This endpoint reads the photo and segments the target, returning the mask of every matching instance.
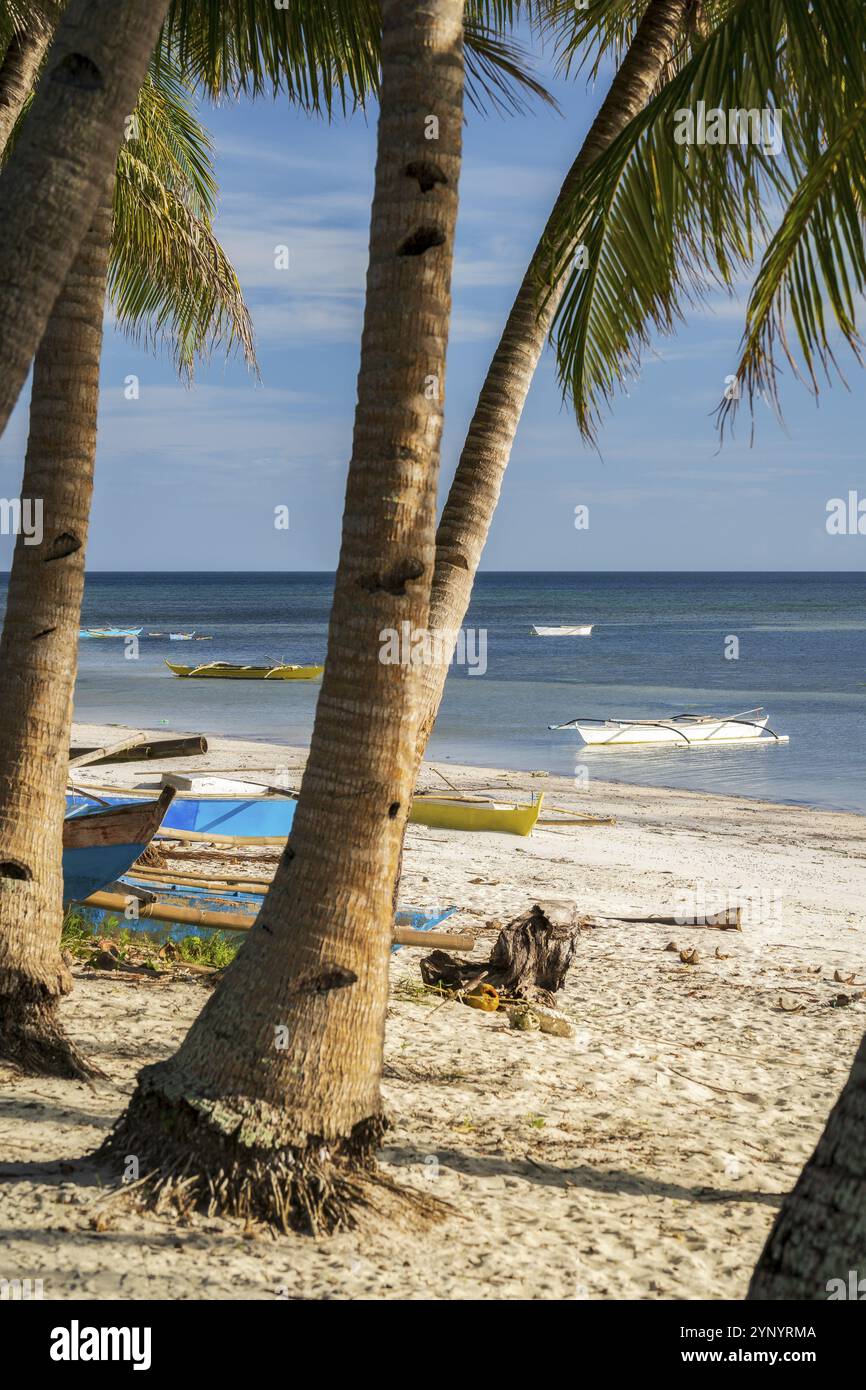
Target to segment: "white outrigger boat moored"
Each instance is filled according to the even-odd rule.
[[[594,625],[552,626],[532,626],[530,630],[531,635],[542,637],[571,636],[590,636]]]
[[[682,714],[666,718],[632,720],[609,718],[578,717],[563,724],[547,726],[552,730],[576,729],[586,744],[595,746],[650,745],[667,744],[680,747],[736,742],[763,743],[788,743],[788,736],[778,734],[768,726],[768,717],[760,707],[730,716]]]

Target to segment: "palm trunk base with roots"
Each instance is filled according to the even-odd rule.
[[[148,1079],[159,1067],[146,1070],[124,1115],[95,1154],[96,1160],[125,1171],[131,1157],[136,1157],[145,1175],[116,1193],[156,1212],[168,1210],[187,1219],[194,1211],[209,1217],[226,1216],[265,1225],[287,1234],[292,1231],[320,1237],[358,1226],[366,1209],[377,1217],[409,1218],[413,1225],[444,1219],[452,1209],[427,1194],[397,1185],[379,1169],[375,1156],[388,1126],[382,1113],[355,1124],[350,1133],[335,1142],[312,1136],[285,1142],[285,1115],[243,1097],[211,1099],[168,1096]]]
[[[53,994],[35,985],[31,979],[22,979],[18,987],[8,994],[0,994],[0,1062],[10,1064],[27,1074],[73,1080],[90,1080],[106,1075],[99,1067],[86,1059],[67,1035],[60,1021],[59,1012],[62,994]]]

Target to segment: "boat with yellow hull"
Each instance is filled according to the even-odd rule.
[[[324,666],[309,666],[282,664],[271,666],[238,665],[224,662],[213,662],[198,666],[182,665],[170,662],[166,658],[165,663],[176,676],[187,678],[297,680],[314,680],[323,673]]]
[[[485,799],[420,795],[415,797],[409,818],[411,822],[439,828],[469,831],[489,831],[527,836],[531,833],[539,817],[543,800],[543,794],[530,804],[503,803]]]

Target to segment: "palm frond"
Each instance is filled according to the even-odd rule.
[[[571,0],[560,0],[546,20],[554,35],[554,44],[559,71],[566,75],[585,70],[590,80],[594,80],[607,62],[619,68],[650,0],[591,0],[582,8]],[[730,8],[731,0],[690,0],[684,44],[674,59],[674,67],[678,66],[683,56],[688,54],[691,42],[714,30]]]
[[[734,415],[744,387],[751,406],[758,394],[778,408],[778,347],[798,376],[802,362],[812,391],[818,392],[817,366],[829,377],[836,362],[824,303],[828,302],[838,331],[861,363],[862,342],[857,326],[857,301],[866,291],[866,97],[856,102],[823,153],[795,189],[780,224],[764,254],[749,300],[741,355],[735,376],[739,389],[729,392],[717,411],[721,432]],[[792,317],[800,355],[799,362],[788,339],[787,316]]]
[[[531,58],[521,45],[480,26],[467,14],[465,29],[466,96],[469,104],[480,113],[493,110],[503,114],[519,114],[527,110],[533,97],[559,111],[558,103],[543,84],[533,75]]]
[[[212,97],[285,93],[291,101],[309,111],[328,115],[363,104],[378,88],[381,39],[381,13],[378,0],[282,0],[279,8],[274,0],[171,0],[158,54],[173,53],[188,84],[202,86]],[[509,31],[520,18],[540,26],[561,0],[469,0],[466,11],[466,45],[469,95],[477,109],[520,110],[528,98],[552,99],[527,65],[525,52],[509,38]]]
[[[253,327],[237,277],[212,228],[217,194],[211,137],[196,117],[191,95],[165,54],[148,74],[119,153],[114,198],[114,216],[108,290],[119,327],[133,339],[151,348],[168,347],[182,375],[191,378],[196,358],[207,358],[217,346],[242,351],[250,365],[255,366]]]
[[[161,181],[179,196],[201,217],[213,217],[216,208],[217,186],[213,166],[214,149],[210,135],[197,118],[191,104],[193,99],[176,68],[164,59],[152,62],[134,111],[127,124],[125,146],[140,155],[151,168],[158,171]]]
[[[122,148],[118,162],[108,294],[118,325],[131,339],[153,350],[168,347],[181,374],[191,379],[196,359],[209,357],[216,347],[242,351],[250,364],[255,365],[253,326],[237,276],[208,219],[202,218],[159,178],[158,174],[128,147]]]
[[[552,243],[542,299],[567,275],[552,331],[562,389],[572,400],[583,435],[593,439],[603,404],[635,369],[653,330],[669,333],[686,308],[716,284],[731,286],[768,234],[768,207],[790,197],[792,176],[812,162],[838,117],[841,90],[859,90],[855,56],[864,52],[866,25],[862,8],[837,0],[806,7],[797,0],[731,0],[724,16],[681,69],[587,171],[575,193],[565,202]],[[707,108],[782,111],[778,158],[759,143],[678,144],[675,136],[678,113],[694,111],[701,100]],[[578,246],[586,251],[569,272]]]

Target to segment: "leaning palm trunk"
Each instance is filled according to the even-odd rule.
[[[0,1057],[33,1072],[77,1077],[92,1071],[63,1033],[58,1017],[58,1002],[71,987],[71,978],[61,959],[62,887],[61,851],[64,796],[95,449],[100,356],[111,221],[110,197],[105,197],[52,311],[35,363],[30,410],[30,427],[22,488],[21,526],[15,548],[0,648],[4,695],[0,742]]]
[[[791,1193],[785,1199],[756,1266],[747,1297],[752,1301],[863,1299],[866,1281],[866,1252],[866,1044],[865,1038],[859,1048],[849,1078],[828,1120],[826,1128]]]
[[[353,1201],[388,1186],[373,1180],[374,1154],[384,1128],[380,1089],[392,919],[391,890],[411,792],[419,681],[417,669],[379,660],[386,631],[426,627],[434,554],[435,507],[462,120],[462,0],[385,0],[377,163],[355,428],[323,685],[291,838],[251,936],[174,1057],[141,1072],[136,1093],[104,1151],[114,1158],[138,1154],[151,1196],[173,1194],[177,1201],[317,1231],[351,1223]]]
[[[49,45],[53,31],[49,23],[34,16],[26,28],[13,34],[0,65],[0,154],[4,149],[27,99],[35,85],[38,70]]]
[[[651,0],[629,49],[577,157],[569,171],[521,285],[481,391],[439,525],[430,614],[431,629],[445,640],[432,646],[438,659],[427,665],[415,760],[420,762],[437,714],[454,646],[467,609],[480,557],[487,537],[526,398],[568,276],[552,286],[543,309],[539,310],[540,293],[549,286],[551,241],[562,207],[572,199],[589,165],[646,104],[664,74],[693,0]]]
[[[133,109],[169,0],[71,0],[57,30],[44,73],[23,130],[0,183],[0,435],[4,431],[45,328],[49,315],[96,210],[98,200],[116,163],[126,115]]]

